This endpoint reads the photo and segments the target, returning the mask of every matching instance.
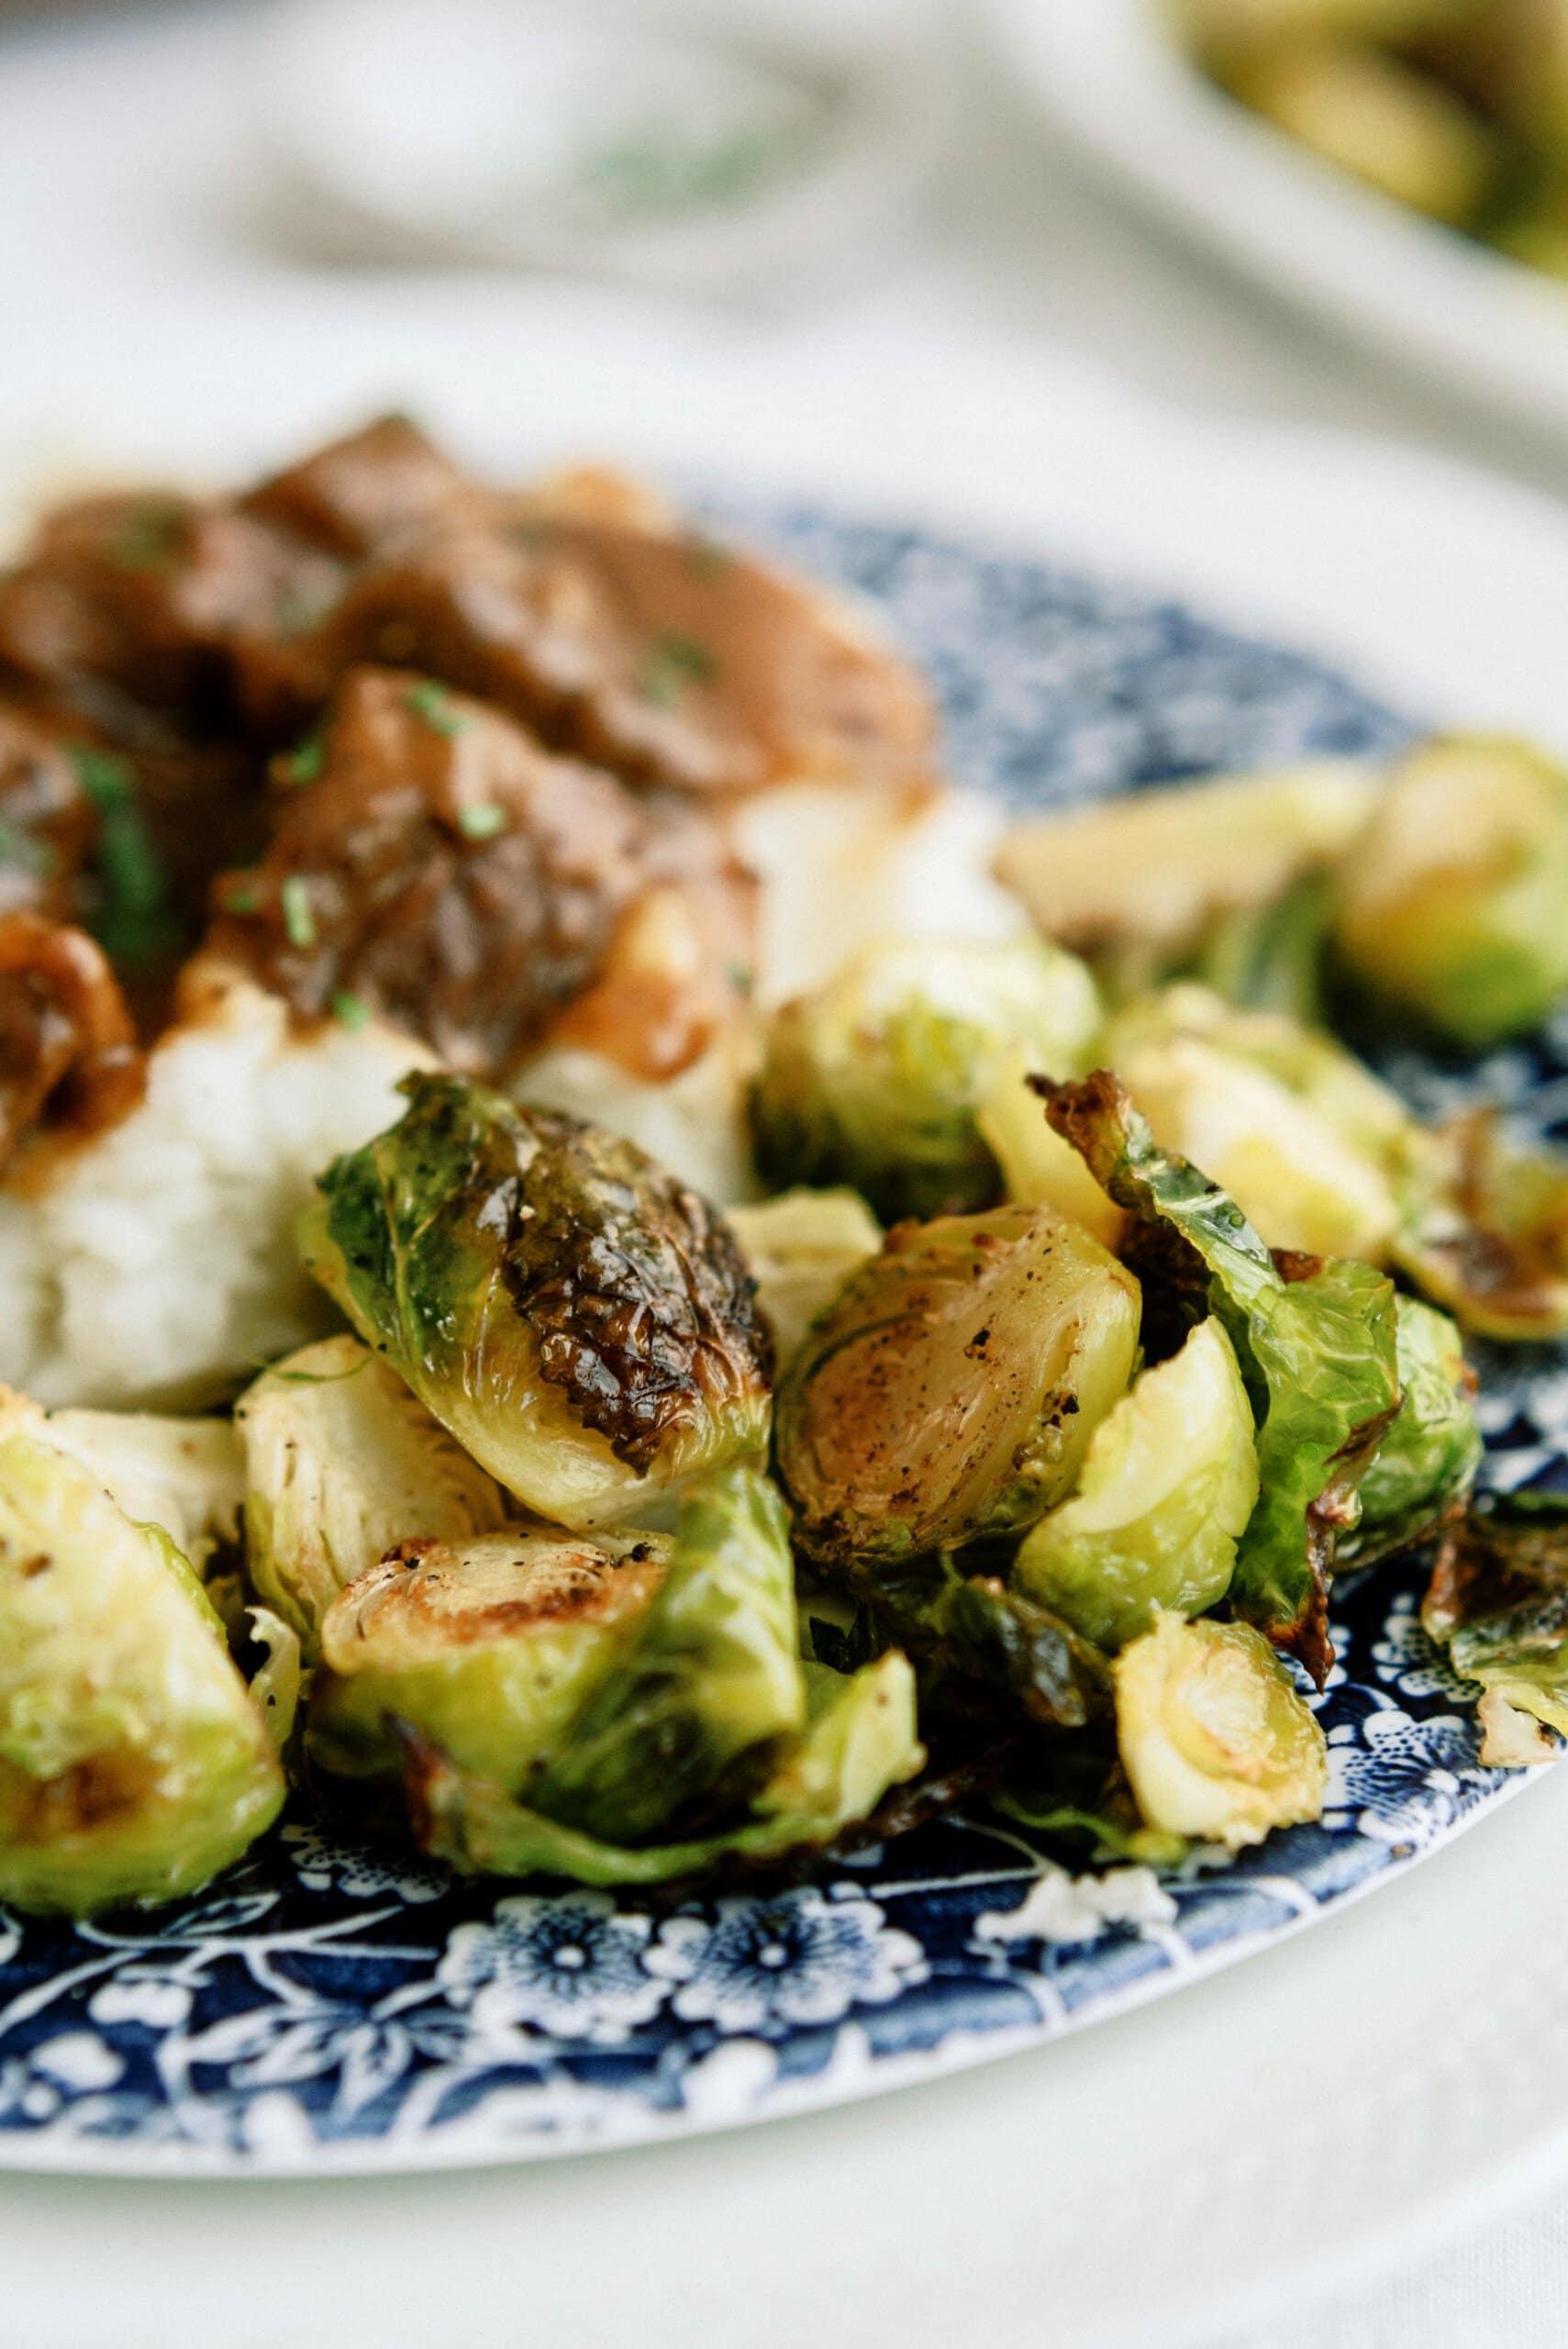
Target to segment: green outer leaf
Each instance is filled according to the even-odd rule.
[[[869,1815],[889,1787],[913,1776],[925,1759],[915,1732],[913,1675],[905,1658],[891,1651],[848,1679],[827,1674],[813,1688],[813,1714],[751,1807],[751,1817],[728,1831],[657,1845],[630,1848],[558,1822],[516,1801],[493,1784],[463,1776],[433,1749],[413,1741],[407,1758],[407,1786],[416,1834],[423,1848],[465,1874],[556,1875],[598,1886],[647,1885],[699,1876],[727,1863],[760,1865],[827,1843]]]
[[[1231,1338],[1257,1419],[1261,1496],[1240,1544],[1231,1596],[1237,1612],[1301,1658],[1321,1683],[1333,1658],[1326,1626],[1327,1587],[1337,1530],[1356,1521],[1355,1486],[1398,1406],[1396,1303],[1392,1284],[1370,1266],[1330,1259],[1301,1266],[1305,1277],[1287,1282],[1234,1199],[1184,1160],[1162,1151],[1116,1077],[1100,1070],[1075,1085],[1039,1085],[1051,1124],[1080,1150],[1096,1181],[1137,1221],[1128,1252],[1145,1286],[1146,1313],[1162,1291],[1178,1324],[1214,1311]]]
[[[1337,1564],[1360,1568],[1413,1544],[1439,1522],[1447,1508],[1472,1486],[1485,1446],[1471,1398],[1473,1382],[1465,1364],[1458,1330],[1450,1317],[1413,1297],[1397,1297],[1397,1365],[1403,1402],[1360,1484],[1361,1519],[1337,1542]]]
[[[669,1570],[631,1647],[573,1724],[564,1750],[534,1792],[539,1810],[593,1834],[639,1841],[713,1786],[736,1757],[801,1729],[807,1699],[799,1652],[788,1515],[776,1490],[755,1472],[740,1467],[708,1475],[693,1487],[681,1507]]]
[[[1488,1735],[1482,1760],[1546,1759],[1545,1751],[1523,1755],[1497,1709],[1524,1714],[1568,1737],[1568,1495],[1524,1493],[1489,1496],[1451,1530],[1440,1552],[1421,1614],[1429,1635],[1448,1646],[1455,1671],[1483,1687],[1482,1716]]]

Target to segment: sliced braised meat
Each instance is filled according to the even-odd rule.
[[[264,732],[284,739],[320,701],[331,682],[314,650],[317,633],[341,593],[346,573],[335,559],[232,508],[160,492],[86,499],[56,510],[43,524],[28,560],[0,583],[0,668],[47,690],[96,723],[106,718],[105,694],[153,711],[175,712],[204,731],[228,731],[238,715]]]
[[[0,704],[0,916],[25,910],[64,920],[77,908],[75,884],[95,842],[97,818],[68,744],[29,713]]]
[[[548,754],[511,720],[411,672],[361,670],[346,682],[319,742],[278,765],[283,800],[270,850],[258,866],[218,883],[213,949],[247,964],[306,1014],[382,1012],[428,1041],[450,1063],[473,1073],[505,1074],[598,972],[622,916],[645,884],[647,819],[635,799],[608,774]]]
[[[261,484],[242,501],[245,510],[296,537],[345,558],[360,557],[416,528],[429,526],[486,496],[408,419],[391,415],[329,445]]]
[[[738,796],[798,774],[919,789],[929,784],[932,723],[927,694],[911,671],[785,577],[693,538],[584,518],[513,509],[512,517],[455,521],[416,538],[367,565],[348,594],[334,629],[345,655],[407,662],[512,709],[548,739],[636,779],[701,795]]]
[[[83,1134],[99,1130],[128,1112],[142,1095],[143,1067],[128,1008],[105,954],[82,930],[18,911],[0,918],[0,1164],[11,1161],[21,1142],[45,1126]]]

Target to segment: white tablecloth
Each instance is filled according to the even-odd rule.
[[[201,323],[245,309],[276,318],[276,395],[286,410],[301,360],[290,325],[334,302],[385,315],[389,352],[396,351],[397,285],[299,279],[248,231],[232,173],[253,9],[228,6],[139,21],[99,19],[72,32],[14,28],[0,39],[0,427],[48,451],[54,390],[150,361],[201,369],[212,357]],[[743,333],[824,346],[869,326],[906,340],[911,366],[945,342],[997,333],[1070,348],[1125,372],[1169,398],[1262,417],[1349,425],[1447,449],[1556,491],[1568,484],[1568,451],[1527,448],[1512,431],[1370,365],[1165,239],[1044,152],[1030,125],[976,67],[963,128],[926,218],[875,268],[821,302],[745,321]],[[1245,2336],[1246,2349],[1561,2349],[1568,2330],[1568,2198],[1479,2227],[1418,2272],[1364,2286],[1351,2304],[1301,2310]],[[492,281],[465,297],[495,304],[527,295]],[[0,2334],[26,2339],[25,2311],[10,2310]],[[306,2339],[282,2316],[278,2337]],[[109,2349],[87,2333],[80,2349]]]

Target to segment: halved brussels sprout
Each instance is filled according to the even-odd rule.
[[[1485,1735],[1480,1760],[1489,1765],[1518,1768],[1551,1758],[1556,1749],[1550,1732],[1568,1739],[1568,1496],[1523,1492],[1491,1496],[1471,1511],[1443,1544],[1422,1609],[1422,1621],[1431,1638],[1448,1646],[1455,1671],[1482,1687],[1478,1714]]]
[[[1440,1520],[1454,1500],[1471,1487],[1484,1451],[1483,1441],[1471,1399],[1477,1383],[1465,1362],[1457,1329],[1447,1314],[1402,1295],[1397,1298],[1396,1359],[1402,1403],[1357,1486],[1361,1512],[1355,1525],[1340,1531],[1336,1546],[1337,1564],[1360,1567],[1412,1544]]]
[[[842,1189],[823,1191],[797,1188],[760,1203],[728,1209],[728,1219],[755,1279],[758,1309],[773,1338],[775,1364],[780,1371],[795,1356],[812,1321],[831,1302],[851,1275],[880,1250],[883,1235],[880,1224],[856,1192]]]
[[[515,1790],[548,1765],[588,1698],[606,1678],[648,1610],[665,1572],[669,1543],[659,1536],[586,1538],[518,1528],[452,1541],[412,1540],[364,1573],[328,1606],[320,1628],[321,1664],[313,1682],[307,1739],[313,1762],[333,1775],[354,1778],[400,1773],[399,1723],[441,1745],[455,1763]]]
[[[770,1182],[851,1185],[886,1219],[983,1209],[998,1196],[997,1170],[975,1115],[1009,1051],[1022,1050],[1032,1066],[1062,1075],[1080,1068],[1099,1020],[1098,997],[1090,974],[1075,958],[1029,937],[997,941],[891,941],[867,947],[826,987],[784,1006],[770,1019],[751,1105],[759,1168]]]
[[[1473,1051],[1540,1024],[1568,986],[1568,772],[1526,742],[1483,737],[1461,737],[1419,744],[1396,763],[1376,818],[1340,874],[1336,947],[1347,973],[1445,1038]]]
[[[221,1625],[187,1563],[158,1528],[132,1523],[89,1470],[42,1440],[15,1434],[0,1442],[0,1898],[21,1909],[83,1915],[128,1901],[150,1905],[191,1892],[239,1855],[275,1817],[284,1796],[283,1774],[263,1722],[228,1653]]]
[[[1262,1635],[1244,1622],[1191,1621],[1162,1612],[1152,1629],[1123,1649],[1113,1664],[1119,1752],[1140,1813],[1151,1828],[1236,1849],[1262,1842],[1271,1830],[1320,1817],[1329,1777],[1327,1747],[1322,1729]]]
[[[471,1454],[532,1511],[577,1530],[647,1518],[672,1488],[708,1467],[765,1455],[770,1413],[767,1340],[755,1313],[751,1285],[734,1239],[713,1209],[629,1143],[559,1113],[525,1109],[455,1076],[416,1075],[404,1085],[410,1107],[395,1128],[329,1167],[301,1231],[305,1260],[368,1342],[381,1351]]]
[[[1029,818],[1010,831],[996,860],[997,876],[1018,896],[1041,932],[1105,965],[1120,989],[1148,985],[1201,948],[1215,923],[1238,911],[1273,907],[1295,882],[1335,865],[1371,818],[1382,785],[1378,769],[1372,763],[1335,759],[1262,774],[1228,775],[1131,794],[1057,815]]]
[[[885,1793],[918,1772],[926,1756],[917,1735],[915,1675],[904,1656],[892,1650],[849,1677],[807,1666],[808,1714],[801,1733],[786,1744],[772,1774],[743,1808],[740,1824],[693,1838],[638,1846],[617,1844],[528,1809],[493,1783],[463,1776],[434,1748],[415,1747],[408,1765],[408,1788],[417,1839],[427,1851],[464,1873],[524,1876],[542,1872],[600,1886],[646,1885],[695,1876],[720,1868],[766,1866],[797,1852],[823,1848],[872,1817]]]
[[[66,1408],[49,1412],[28,1397],[0,1386],[0,1436],[16,1432],[32,1435],[85,1465],[132,1521],[160,1527],[199,1575],[218,1547],[238,1543],[244,1487],[243,1460],[233,1427],[227,1419]]]
[[[1042,1208],[1004,1207],[989,1214],[898,1226],[817,1322],[780,1385],[777,1405],[777,1461],[805,1547],[820,1561],[897,1559],[1021,1530],[1070,1491],[1093,1430],[1129,1383],[1138,1343],[1139,1293],[1137,1281],[1083,1229]]]
[[[1192,1616],[1215,1606],[1229,1587],[1238,1543],[1258,1498],[1259,1482],[1252,1412],[1230,1342],[1217,1319],[1195,1324],[1178,1353],[1143,1373],[1092,1433],[1075,1493],[1046,1516],[1025,1539],[1013,1569],[1018,1584],[1102,1647],[1118,1648],[1150,1628],[1159,1608]]]
[[[307,1655],[313,1655],[323,1615],[339,1594],[395,1544],[429,1538],[454,1543],[501,1527],[509,1512],[503,1492],[418,1401],[397,1374],[353,1337],[343,1333],[296,1352],[265,1371],[239,1399],[234,1415],[246,1462],[245,1524],[250,1575],[257,1591],[300,1635]]]
[[[1392,1285],[1364,1263],[1298,1260],[1288,1282],[1233,1198],[1183,1158],[1162,1152],[1118,1079],[1102,1070],[1077,1085],[1042,1087],[1051,1122],[1081,1151],[1095,1178],[1131,1219],[1126,1250],[1145,1282],[1145,1337],[1215,1312],[1233,1343],[1256,1419],[1260,1495],[1239,1547],[1231,1595],[1238,1612],[1301,1657],[1321,1684],[1333,1659],[1327,1627],[1327,1591],[1338,1531],[1357,1519],[1356,1486],[1398,1405],[1396,1307]]]
[[[1123,1214],[1095,1182],[1081,1156],[1051,1125],[1029,1079],[1029,1063],[1020,1052],[1009,1056],[979,1112],[978,1127],[996,1160],[1006,1198],[1013,1204],[1046,1206],[1079,1223],[1113,1253],[1119,1245]]]

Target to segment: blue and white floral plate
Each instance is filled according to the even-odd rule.
[[[1345,1594],[1336,1631],[1340,1660],[1320,1702],[1331,1755],[1331,1806],[1321,1823],[1284,1833],[1241,1862],[1167,1880],[1066,1878],[1012,1828],[983,1817],[946,1820],[777,1895],[694,1900],[663,1914],[595,1893],[463,1888],[415,1860],[400,1866],[294,1818],[206,1894],[154,1919],[72,1927],[0,1915],[0,2167],[200,2174],[365,2170],[495,2162],[636,2142],[817,2107],[984,2060],[1157,1997],[1298,1929],[1439,1847],[1522,1782],[1481,1767],[1470,1698],[1419,1630],[1417,1577],[1386,1573]],[[1406,722],[1314,661],[1217,629],[1185,609],[971,546],[797,511],[730,512],[801,563],[874,596],[941,691],[955,774],[1018,802],[1060,801],[1203,770],[1395,742]],[[1568,1359],[1536,1355],[1527,1371],[1487,1365],[1488,1475],[1502,1485],[1567,1480]],[[1568,1032],[1536,1052],[1502,1056],[1468,1080],[1568,1123]],[[1408,1063],[1395,1074],[1429,1102],[1450,1096],[1452,1077]]]

